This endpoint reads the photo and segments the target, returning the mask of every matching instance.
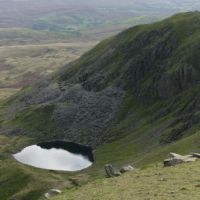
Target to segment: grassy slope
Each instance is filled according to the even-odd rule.
[[[75,174],[73,173],[56,172],[56,171],[38,169],[21,164],[14,160],[10,153],[15,153],[15,152],[28,144],[33,143],[33,139],[25,137],[16,137],[12,136],[10,137],[4,136],[0,136],[0,181],[1,185],[0,190],[0,200],[7,200],[12,197],[18,198],[24,200],[34,200],[38,199],[43,196],[44,192],[51,188],[70,188],[74,186],[73,180],[75,176]],[[76,179],[82,184],[88,180],[88,176],[86,175],[79,176],[76,174]]]
[[[106,175],[103,169],[103,165],[109,162],[113,163],[117,167],[127,163],[130,163],[138,167],[157,162],[158,163],[171,151],[182,153],[191,151],[191,149],[197,150],[199,148],[193,148],[197,142],[199,147],[200,145],[198,139],[200,135],[198,132],[197,134],[183,140],[175,144],[169,145],[164,148],[156,149],[150,153],[140,151],[140,156],[135,152],[135,146],[129,145],[123,141],[119,141],[109,145],[103,146],[97,150],[96,155],[97,159],[95,164],[90,168],[82,172],[73,174],[61,172],[63,173],[37,169],[20,164],[11,157],[9,154],[15,152],[30,143],[30,144],[35,143],[28,138],[22,137],[9,137],[1,136],[0,139],[1,142],[0,147],[0,170],[1,174],[0,179],[2,186],[0,189],[0,197],[2,200],[6,200],[12,196],[19,197],[19,198],[23,197],[24,200],[34,200],[42,198],[44,192],[51,188],[58,188],[65,191],[67,187],[66,195],[60,199],[76,199],[77,196],[84,198],[96,199],[93,197],[94,191],[97,199],[109,199],[111,194],[115,200],[120,197],[118,189],[121,185],[126,184],[124,187],[127,188],[127,184],[130,188],[133,180],[135,183],[135,177],[140,176],[137,182],[137,188],[134,187],[134,192],[140,189],[141,184],[145,182],[145,186],[141,189],[151,191],[155,194],[169,187],[173,182],[168,181],[167,184],[160,188],[156,188],[158,182],[155,173],[159,173],[158,169],[151,169],[147,171],[139,171],[131,176],[127,175],[117,180],[117,187],[111,186],[112,182],[102,179]],[[179,184],[181,176],[186,173],[189,167],[185,167],[181,172],[179,169],[173,172],[173,178],[176,173],[176,180]],[[193,177],[197,175],[192,175],[187,183],[188,192],[198,195],[197,191],[191,186],[194,181]],[[80,189],[70,190],[75,185],[84,185],[89,181],[92,182],[87,185]],[[127,191],[124,188],[124,193],[121,195],[131,195],[133,191],[132,189]],[[199,165],[193,165],[191,171],[196,171],[198,172]],[[145,189],[149,182],[147,180],[156,184],[150,188]],[[168,179],[171,179],[170,171],[162,175]],[[147,192],[140,196],[138,191],[138,198],[146,197]],[[88,190],[87,193],[82,192],[88,188],[93,188],[92,190]],[[185,193],[182,197],[187,197],[189,193]],[[175,189],[177,195],[181,195],[177,191],[179,189]],[[185,183],[182,182],[181,186],[185,187]],[[100,180],[93,182],[92,181],[101,178]],[[98,189],[100,184],[103,188]],[[143,179],[148,176],[152,178]]]
[[[101,179],[90,183],[86,185],[69,190],[66,191],[62,194],[52,199],[56,200],[80,200],[84,199],[91,200],[119,200],[123,199],[130,200],[170,200],[174,199],[179,200],[187,200],[188,198],[192,200],[198,200],[200,196],[200,191],[199,189],[200,185],[199,172],[200,162],[198,162],[189,164],[185,164],[170,168],[162,168],[161,165],[154,166],[141,170],[137,170],[133,172],[130,172],[117,178],[105,179]]]

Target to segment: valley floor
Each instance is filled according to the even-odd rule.
[[[79,188],[75,188],[70,190],[65,191],[62,195],[55,197],[53,200],[107,200],[170,200],[174,199],[179,200],[200,200],[200,176],[199,172],[200,166],[200,162],[189,163],[180,165],[173,167],[162,168],[164,167],[160,166],[152,166],[148,168],[142,170],[138,170],[125,174],[120,177],[107,179],[101,179],[90,183]]]
[[[75,60],[80,57],[83,53],[87,51],[97,44],[97,42],[89,42],[73,42],[59,43],[37,44],[14,45],[0,46],[0,100],[4,100],[13,95],[22,88],[26,86],[32,85],[39,80],[49,75],[58,70],[68,63]]]

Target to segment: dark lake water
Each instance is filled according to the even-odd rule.
[[[87,168],[93,164],[94,160],[92,149],[92,148],[73,143],[62,141],[53,141],[51,142],[41,143],[34,145],[29,146],[23,149],[19,152],[13,155],[16,160],[24,164],[32,166],[39,168],[51,170],[68,171],[78,171]]]

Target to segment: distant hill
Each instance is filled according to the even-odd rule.
[[[177,1],[170,0],[166,1],[156,0],[143,1],[135,0],[115,1],[117,0],[103,0],[99,1],[87,0],[78,0],[74,1],[70,0],[35,0],[2,0],[0,3],[0,28],[30,28],[38,30],[46,30],[56,32],[71,33],[80,35],[86,29],[94,29],[98,27],[104,28],[112,26],[118,27],[118,32],[124,29],[123,25],[125,24],[127,28],[137,24],[152,22],[171,15],[177,12],[190,11],[200,9],[200,5],[199,1],[193,0],[175,0]],[[108,36],[112,29],[107,32]]]

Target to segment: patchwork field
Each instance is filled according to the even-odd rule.
[[[41,44],[42,45],[37,44],[5,46],[0,46],[0,99],[4,99],[17,92],[20,88],[31,85],[43,78],[59,69],[59,68],[76,59],[85,52],[87,51],[97,43],[95,42],[75,42],[71,43],[63,43]]]

